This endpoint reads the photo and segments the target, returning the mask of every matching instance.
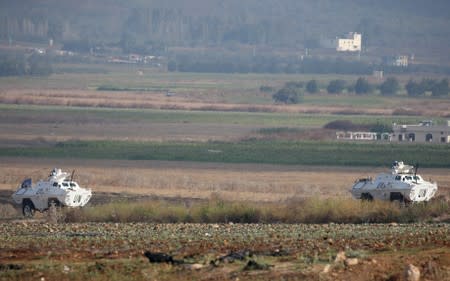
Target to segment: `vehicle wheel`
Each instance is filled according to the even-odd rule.
[[[26,217],[30,218],[34,216],[34,214],[35,210],[34,205],[31,201],[27,200],[23,202],[23,213],[24,217]]]
[[[371,194],[369,193],[362,193],[361,196],[361,200],[368,201],[373,201],[373,198]]]

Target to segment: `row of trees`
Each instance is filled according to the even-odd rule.
[[[396,95],[402,88],[398,80],[394,77],[389,77],[382,83],[378,85],[370,84],[368,80],[362,77],[359,77],[354,84],[347,85],[347,82],[343,80],[331,80],[327,87],[327,92],[331,94],[337,94],[342,93],[345,89],[349,92],[353,92],[358,95],[362,95],[374,93],[378,89],[381,95],[388,96]],[[448,95],[449,91],[449,82],[446,78],[441,80],[429,79],[424,79],[420,82],[416,82],[411,80],[405,85],[405,89],[409,97],[410,96],[424,96],[426,92],[430,92],[432,96],[439,97]],[[313,91],[309,91],[307,87],[306,90],[310,93],[314,93]]]
[[[432,79],[423,79],[419,82],[415,82],[411,78],[405,86],[405,88],[409,96],[424,96],[426,92],[430,92],[434,96],[447,96],[450,90],[449,87],[449,83],[448,79],[443,79],[439,81]]]
[[[372,84],[365,78],[359,76],[355,83],[349,84],[344,80],[338,79],[330,81],[326,87],[326,91],[330,94],[339,94],[345,91],[361,95],[373,94],[378,89],[381,95],[388,96],[394,96],[400,91],[401,87],[400,82],[394,77],[388,77],[383,83],[376,85]],[[303,92],[314,94],[320,92],[319,83],[313,79],[305,83],[301,82],[287,82],[281,89],[274,93],[272,97],[274,101],[289,104],[293,104],[301,102],[303,99]],[[432,96],[437,97],[447,96],[450,91],[448,79],[445,78],[441,80],[429,79],[422,79],[422,81],[418,82],[411,80],[404,86],[408,95],[413,97],[424,96],[426,92],[430,92]],[[267,91],[272,88],[265,86],[261,86],[260,91]]]

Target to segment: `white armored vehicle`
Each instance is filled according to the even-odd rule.
[[[72,181],[73,173],[71,178],[68,173],[55,168],[52,171],[47,180],[40,180],[33,186],[31,179],[24,180],[17,190],[12,196],[13,200],[18,204],[22,204],[23,215],[27,217],[33,217],[35,210],[41,211],[41,212],[46,210],[53,204],[56,206],[81,207],[85,206],[93,195],[90,189],[81,188],[76,182]]]
[[[402,162],[395,161],[392,166],[391,173],[381,173],[377,175],[375,179],[369,178],[358,179],[353,186],[351,190],[353,197],[357,199],[370,200],[377,199],[382,200],[399,201],[407,203],[412,202],[420,202],[430,200],[435,194],[437,190],[437,183],[433,182],[425,181],[421,176],[417,174],[418,165],[414,166],[406,165]]]

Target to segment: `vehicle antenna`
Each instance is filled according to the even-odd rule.
[[[75,168],[72,172],[70,180],[72,183],[73,179],[75,172]]]
[[[417,172],[419,167],[419,163],[417,161],[414,168],[414,178],[417,184]]]

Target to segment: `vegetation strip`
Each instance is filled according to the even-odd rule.
[[[271,112],[242,112],[208,111],[168,110],[146,109],[101,108],[91,107],[74,107],[23,105],[10,105],[0,104],[0,122],[22,122],[25,120],[30,123],[47,121],[62,118],[69,118],[76,121],[81,120],[84,122],[99,122],[100,120],[104,122],[136,122],[141,121],[159,123],[187,123],[232,124],[239,124],[261,126],[322,126],[334,120],[350,120],[354,123],[359,124],[370,124],[376,122],[390,126],[393,122],[402,123],[417,123],[426,117],[399,116],[346,115],[324,114],[283,113]],[[434,119],[438,122],[444,122],[445,119],[440,118]]]
[[[372,202],[341,198],[331,198],[327,199],[311,198],[292,199],[281,204],[277,203],[232,202],[223,200],[218,197],[213,197],[207,201],[193,202],[187,206],[182,202],[169,202],[161,200],[151,200],[143,202],[136,202],[132,204],[126,201],[88,207],[81,209],[66,209],[55,221],[76,223],[87,222],[120,222],[125,223],[136,222],[171,223],[299,223],[381,223],[399,222],[404,223],[431,221],[447,214],[450,210],[449,203],[440,197],[425,204],[421,203],[414,204],[407,207],[402,207],[396,202],[386,202],[380,201]]]
[[[38,157],[61,158],[142,160],[164,160],[239,163],[250,163],[319,165],[380,166],[389,165],[392,161],[400,159],[408,163],[414,163],[419,162],[422,167],[450,167],[450,144],[433,145],[378,143],[329,142],[299,141],[266,141],[248,140],[250,141],[232,142],[144,142],[122,141],[73,141],[61,142],[49,147],[28,147],[0,148],[0,157]]]

